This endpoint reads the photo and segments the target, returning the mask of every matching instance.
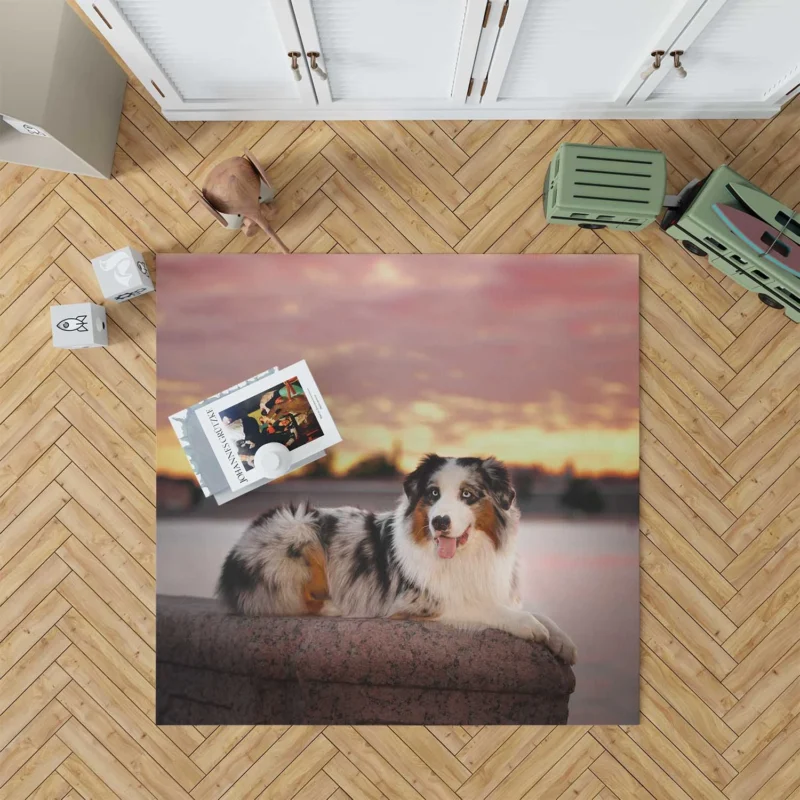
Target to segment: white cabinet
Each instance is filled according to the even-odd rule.
[[[172,119],[520,118],[665,117],[769,117],[800,89],[800,51],[795,42],[800,23],[800,0],[466,0],[118,0],[76,0]],[[664,52],[659,69],[649,69],[656,51]],[[675,66],[675,50],[687,77]]]
[[[644,2],[637,0],[513,0],[505,24],[499,33],[494,55],[488,71],[487,86],[482,103],[494,103],[497,107],[527,105],[553,107],[600,104],[625,104],[640,82],[643,52],[650,52],[649,43],[674,35],[688,22],[703,0],[673,0],[669,2]]]
[[[348,108],[366,108],[385,109],[390,106],[443,108],[453,104],[463,105],[486,4],[485,0],[403,0],[399,2],[381,2],[374,0],[291,0],[307,59],[318,52],[317,62],[328,78],[316,71],[311,76],[319,105],[331,111]]]
[[[163,108],[174,112],[227,113],[233,119],[239,111],[291,109],[314,106],[315,98],[304,60],[298,62],[301,79],[296,81],[288,52],[300,52],[302,45],[295,25],[290,0],[120,0],[80,0],[79,4]]]
[[[680,58],[687,77],[681,78],[677,70],[668,68],[657,72],[638,90],[633,104],[678,104],[702,110],[705,104],[732,102],[776,103],[795,91],[800,80],[800,43],[797,38],[800,21],[800,2],[793,0],[710,0],[695,19],[669,44],[669,51],[682,51]]]

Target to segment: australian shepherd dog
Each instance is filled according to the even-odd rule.
[[[404,493],[395,510],[377,514],[353,507],[326,508],[280,507],[271,509],[252,523],[224,561],[217,593],[232,611],[248,615],[313,615],[432,620],[464,628],[491,627],[544,644],[567,663],[575,663],[576,649],[571,639],[548,618],[521,609],[516,545],[520,515],[507,468],[495,458],[448,458],[428,454],[403,483]]]

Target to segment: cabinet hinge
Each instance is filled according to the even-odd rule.
[[[480,93],[480,97],[483,97],[486,91],[488,82],[488,74],[487,76],[484,80]]]
[[[473,88],[474,82],[474,78],[471,77],[469,81],[468,88],[466,95],[468,97],[470,96]]]
[[[482,24],[482,28],[486,28],[491,9],[491,4],[492,6],[491,0],[487,0],[485,11]]]
[[[502,28],[504,25],[508,11],[509,5],[509,0],[506,1],[503,7],[499,23],[499,28]]]

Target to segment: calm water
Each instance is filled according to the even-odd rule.
[[[525,608],[547,614],[569,633],[579,648],[579,659],[575,669],[577,688],[570,702],[570,724],[633,724],[638,723],[639,651],[638,527],[635,521],[582,521],[522,518],[519,547],[523,565],[523,595]],[[218,517],[160,518],[158,524],[158,591],[163,594],[212,596],[222,560],[246,527],[246,519],[230,519],[226,513]]]

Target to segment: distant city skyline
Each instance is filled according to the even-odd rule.
[[[192,473],[168,423],[167,415],[266,369],[306,359],[345,440],[335,447],[335,469],[342,472],[369,454],[391,453],[395,442],[402,441],[401,468],[409,471],[426,451],[454,455],[494,455],[512,464],[559,472],[570,462],[578,474],[638,474],[638,256],[373,256],[159,256],[158,399],[158,471],[185,477]]]

